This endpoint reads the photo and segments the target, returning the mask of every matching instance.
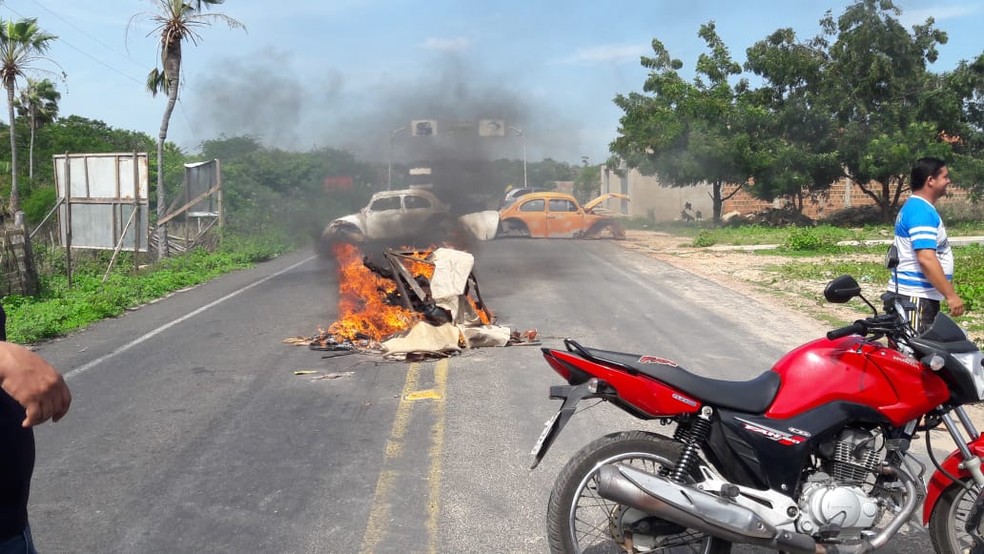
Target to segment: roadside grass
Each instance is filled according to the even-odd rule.
[[[791,237],[800,237],[800,240],[833,241],[884,239],[891,237],[891,231],[888,225],[868,225],[857,228],[851,228],[823,225],[808,227],[771,227],[762,225],[714,226],[708,223],[663,222],[655,223],[637,218],[624,221],[623,225],[628,229],[638,229],[658,232],[693,240],[692,246],[704,247],[715,245],[759,245],[772,244],[781,245],[787,243]],[[984,222],[977,229],[984,234]]]
[[[64,250],[36,252],[49,271],[40,277],[40,293],[34,297],[13,295],[3,298],[2,303],[7,315],[7,335],[11,342],[28,344],[68,334],[102,319],[120,316],[126,311],[180,290],[203,283],[219,275],[251,267],[256,263],[276,257],[290,248],[278,239],[248,239],[233,237],[225,239],[217,252],[194,250],[148,266],[135,266],[132,253],[122,253],[105,281],[104,277],[110,256],[100,253],[85,257],[73,267],[71,288],[65,269]]]
[[[883,261],[885,246],[860,247],[839,247],[834,251],[811,251],[783,252],[790,260],[783,263],[766,266],[763,270],[772,275],[773,283],[778,280],[798,282],[826,282],[846,273],[855,277],[865,290],[881,291],[887,287],[888,273]],[[954,246],[956,290],[966,305],[966,314],[954,319],[972,335],[984,334],[984,261],[984,245]],[[862,303],[855,303],[854,307],[859,314],[867,314],[868,308]],[[811,294],[819,304],[825,302],[821,295]],[[868,299],[880,308],[877,295]]]
[[[838,259],[824,258],[820,260],[814,258],[808,261],[791,261],[778,265],[767,266],[766,270],[775,273],[778,278],[799,281],[828,281],[845,274],[851,275],[861,284],[886,282],[889,276],[883,262],[865,259]],[[869,250],[870,258],[874,258],[878,255]]]
[[[703,247],[718,245],[779,245],[783,250],[811,252],[834,251],[837,242],[852,241],[886,240],[892,238],[892,226],[887,224],[868,224],[858,227],[843,227],[831,225],[771,227],[759,225],[725,226],[716,227],[708,223],[666,222],[655,223],[639,218],[625,220],[623,224],[627,229],[638,229],[659,232],[680,237],[688,246]],[[960,219],[946,223],[949,236],[963,236],[984,235],[984,218],[974,219]]]

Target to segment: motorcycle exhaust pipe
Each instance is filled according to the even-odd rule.
[[[777,529],[750,509],[713,494],[626,466],[616,464],[600,467],[598,477],[598,494],[604,498],[642,511],[681,525],[733,543],[742,543],[768,547],[793,553],[812,554],[825,551],[822,545],[818,546],[811,536]]]
[[[885,465],[878,470],[881,474],[897,478],[904,485],[907,500],[899,512],[880,533],[853,545],[817,544],[809,535],[776,529],[752,510],[722,497],[626,466],[617,464],[604,466],[599,471],[598,493],[602,497],[727,541],[764,546],[793,553],[812,554],[861,554],[880,549],[897,533],[918,507],[918,496],[914,478],[901,468]]]

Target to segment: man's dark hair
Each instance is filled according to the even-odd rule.
[[[911,171],[910,180],[910,187],[912,191],[917,191],[924,186],[928,178],[937,176],[946,164],[945,160],[935,157],[924,157],[917,160]]]

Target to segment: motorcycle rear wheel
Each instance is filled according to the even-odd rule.
[[[971,485],[970,491],[957,483],[953,483],[943,491],[931,514],[929,525],[930,536],[934,549],[938,553],[948,553],[977,552],[981,551],[980,546],[975,546],[973,538],[965,530],[966,520],[978,494],[973,486],[973,481],[965,479],[964,484]]]
[[[728,554],[731,550],[731,544],[690,529],[685,529],[657,518],[646,518],[640,513],[599,496],[597,492],[598,471],[602,466],[617,462],[655,473],[663,469],[671,469],[682,453],[682,444],[660,435],[642,431],[627,431],[607,435],[596,440],[580,450],[566,465],[556,480],[548,505],[547,527],[550,550],[555,554],[585,553],[596,554],[621,554],[627,551],[623,531],[625,522],[636,516],[636,523],[645,519],[653,520],[645,523],[661,525],[676,532],[666,535],[645,535],[631,538],[633,552],[669,554],[681,553]]]

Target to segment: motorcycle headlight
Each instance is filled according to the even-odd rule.
[[[964,353],[951,353],[950,355],[961,364],[961,365],[973,378],[977,391],[978,399],[984,400],[984,365],[981,364],[984,359],[984,355],[979,351]]]

